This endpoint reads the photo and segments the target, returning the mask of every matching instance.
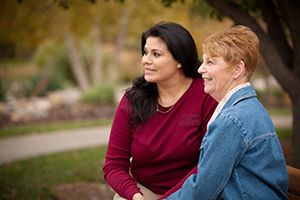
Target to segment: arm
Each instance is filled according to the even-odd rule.
[[[140,193],[136,193],[136,195],[135,193],[132,199],[133,200],[145,200],[144,196]]]
[[[192,175],[186,180],[181,189],[166,198],[171,200],[178,199],[182,200],[187,199],[202,199],[200,200],[216,199],[220,194],[226,185],[232,173],[234,166],[244,153],[246,145],[245,145],[240,128],[235,123],[235,122],[228,118],[223,118],[219,117],[211,125],[207,134],[202,143],[198,167],[198,175]]]
[[[128,115],[126,105],[126,99],[127,98],[123,97],[117,109],[112,126],[106,156],[106,158],[103,170],[104,170],[104,177],[107,182],[119,195],[128,199],[132,199],[135,194],[140,192],[140,191],[134,178],[129,175],[130,159],[131,155],[130,151],[131,143],[131,133],[128,122]]]
[[[165,193],[164,195],[159,198],[161,199],[165,199],[173,193],[180,189],[184,183],[187,178],[194,174],[197,174],[197,166],[195,166],[181,181]]]

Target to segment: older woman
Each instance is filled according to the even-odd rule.
[[[287,199],[288,179],[285,160],[275,129],[267,112],[257,98],[254,88],[250,85],[249,80],[255,69],[259,58],[259,41],[256,35],[247,27],[239,25],[224,31],[213,34],[206,39],[203,44],[203,63],[198,70],[204,79],[204,90],[220,103],[218,105],[208,124],[208,129],[201,145],[198,168],[198,174],[190,176],[179,190],[169,196],[167,199],[190,199],[208,200],[217,199],[229,199],[268,200]]]

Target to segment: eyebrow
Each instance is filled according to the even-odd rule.
[[[153,49],[150,51],[162,51],[162,49]],[[147,49],[145,44],[144,49]]]
[[[155,51],[163,52],[165,50],[159,49],[151,49],[152,52]],[[148,50],[144,45],[144,49],[145,51]]]

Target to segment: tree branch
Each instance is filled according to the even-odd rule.
[[[285,20],[286,24],[287,27],[290,32],[292,46],[293,50],[293,54],[292,55],[294,60],[293,61],[293,67],[294,65],[293,71],[298,77],[299,79],[300,75],[300,57],[296,55],[300,55],[300,36],[299,38],[300,32],[300,28],[299,24],[300,16],[300,3],[299,1],[291,0],[278,0],[278,7],[279,7],[281,12],[282,12],[283,19]]]
[[[279,54],[282,58],[285,64],[288,68],[292,69],[293,65],[292,64],[293,62],[292,57],[293,59],[293,54],[292,50],[287,41],[287,38],[284,32],[284,29],[281,23],[280,24],[280,19],[277,12],[276,13],[276,8],[272,0],[256,0],[258,6],[262,12],[263,17],[265,22],[266,22],[268,30],[268,34],[271,39],[275,45]]]
[[[250,27],[258,36],[260,40],[261,44],[261,52],[267,63],[270,70],[275,77],[279,82],[283,88],[291,94],[295,93],[296,88],[289,88],[288,86],[294,85],[295,86],[298,82],[296,76],[292,72],[292,71],[287,68],[278,50],[269,36],[265,32],[256,19],[250,15],[247,11],[243,9],[237,4],[230,1],[225,2],[218,0],[206,0],[206,2],[223,14],[227,16],[237,23],[239,24],[243,24]]]
[[[265,37],[265,34],[263,30],[256,20],[256,19],[249,15],[247,11],[243,10],[238,4],[231,2],[226,2],[218,0],[206,0],[206,2],[219,11],[223,14],[227,16],[237,23],[239,24],[243,24],[252,28],[254,32],[255,32],[261,37]]]

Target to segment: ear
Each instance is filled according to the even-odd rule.
[[[177,66],[177,68],[181,68],[182,66],[178,61]]]
[[[240,61],[234,68],[233,72],[233,76],[234,78],[238,78],[242,76],[243,76],[243,75],[245,72],[245,64],[241,59]]]

